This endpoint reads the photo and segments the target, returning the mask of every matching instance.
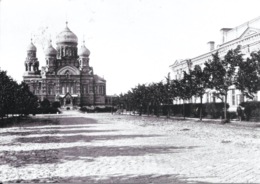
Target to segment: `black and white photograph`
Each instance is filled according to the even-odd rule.
[[[240,183],[260,184],[260,0],[0,0],[0,183],[64,183],[115,184],[223,184]]]

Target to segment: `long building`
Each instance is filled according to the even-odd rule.
[[[50,102],[59,101],[62,106],[94,105],[105,105],[106,87],[106,80],[99,76],[94,74],[93,68],[89,64],[90,51],[86,47],[84,41],[78,52],[78,38],[68,27],[67,22],[65,29],[58,34],[56,40],[56,50],[52,45],[51,40],[48,47],[45,51],[46,65],[39,70],[39,62],[36,55],[37,49],[31,41],[27,49],[27,56],[25,62],[25,71],[23,77],[24,82],[28,84],[30,89],[41,101],[45,98],[49,100]]]
[[[192,68],[196,65],[200,65],[203,69],[205,61],[212,59],[212,54],[218,52],[220,57],[223,58],[229,50],[234,49],[238,46],[241,46],[241,50],[245,57],[249,57],[250,53],[256,51],[260,50],[260,16],[243,24],[233,28],[223,28],[220,30],[221,34],[221,42],[215,48],[215,41],[209,41],[208,43],[209,47],[209,51],[196,57],[185,59],[176,60],[170,67],[171,71],[171,76],[173,76],[173,79],[181,79],[183,76],[183,71],[187,71]],[[249,100],[242,96],[240,91],[231,86],[228,93],[228,97],[227,101],[230,106],[230,111],[234,111],[241,102]],[[213,92],[214,91],[208,90],[206,94],[204,95],[203,99],[203,103],[216,102],[221,100],[214,97]],[[199,99],[194,96],[191,100],[192,103],[199,103]],[[260,92],[257,92],[253,100],[260,100]],[[182,100],[175,100],[174,103],[182,103]]]

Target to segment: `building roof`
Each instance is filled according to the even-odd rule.
[[[79,56],[84,56],[89,57],[90,53],[89,49],[87,49],[83,41],[83,44],[80,49],[79,52]]]
[[[37,51],[37,49],[33,43],[32,44],[32,39],[31,42],[28,46],[27,49],[27,51]]]
[[[46,50],[45,51],[45,55],[48,56],[56,56],[57,54],[57,52],[55,48],[54,49],[51,43],[52,42],[50,39],[50,42]]]
[[[97,75],[94,75],[94,78],[95,82],[104,83],[107,81],[103,78]]]
[[[76,44],[78,43],[78,39],[76,35],[69,29],[67,24],[68,24],[66,21],[66,26],[62,32],[60,32],[57,36],[57,40],[56,38],[57,42],[56,42],[57,44],[62,43],[76,43]]]
[[[233,28],[224,28],[220,30],[224,30],[227,31],[226,34],[225,42],[226,42],[239,38],[249,27],[260,28],[260,16],[256,18],[246,22],[240,25]]]

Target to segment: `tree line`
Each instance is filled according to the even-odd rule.
[[[34,113],[38,105],[38,100],[36,96],[30,91],[28,86],[26,83],[22,82],[19,84],[9,76],[7,75],[6,71],[1,71],[0,69],[0,118],[2,119],[5,117],[9,118],[9,115],[19,114],[17,115],[22,116],[27,115],[31,113]]]
[[[241,47],[239,46],[235,49],[230,49],[222,59],[220,57],[218,52],[212,54],[212,58],[205,62],[203,66],[197,65],[187,71],[183,71],[183,78],[171,80],[169,74],[166,78],[166,82],[159,82],[146,85],[144,84],[140,84],[126,93],[119,95],[118,104],[122,104],[129,110],[138,111],[141,116],[144,109],[149,114],[153,113],[155,115],[159,116],[159,112],[162,105],[168,106],[172,104],[173,100],[180,99],[184,102],[194,97],[200,98],[200,110],[199,115],[201,121],[202,119],[202,105],[203,97],[207,89],[211,89],[214,96],[220,99],[224,102],[224,119],[227,119],[227,97],[229,89],[232,87],[241,91],[242,96],[251,99],[253,99],[259,87],[260,61],[260,51],[251,53],[250,56],[245,59],[243,54],[241,52]],[[168,117],[170,115],[168,107]]]

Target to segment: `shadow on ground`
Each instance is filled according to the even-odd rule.
[[[150,146],[134,147],[130,146],[112,147],[105,146],[99,147],[87,147],[75,146],[77,147],[61,148],[57,149],[41,150],[19,151],[6,151],[0,152],[0,164],[6,164],[10,165],[14,167],[20,167],[24,166],[28,164],[35,164],[58,163],[62,163],[70,160],[74,161],[78,160],[82,160],[88,162],[90,162],[99,157],[105,157],[128,156],[142,156],[148,154],[154,154],[177,153],[189,149],[193,149],[196,147],[176,147]]]
[[[112,183],[119,184],[171,184],[219,184],[217,183],[196,181],[196,179],[182,176],[175,174],[159,175],[155,175],[149,174],[151,175],[130,175],[112,176],[105,179],[99,179],[97,175],[97,177],[60,177],[44,178],[40,178],[29,180],[15,180],[9,181],[7,182],[14,183],[78,183],[99,184],[114,184]],[[224,183],[227,184],[232,184],[230,183]]]
[[[143,147],[127,146],[114,147],[102,146],[98,147],[90,146],[73,146],[66,148],[54,148],[46,150],[13,151],[4,151],[0,152],[0,164],[6,164],[15,167],[21,167],[30,164],[62,163],[63,163],[69,160],[82,160],[88,162],[90,162],[99,157],[133,156],[142,156],[148,154],[154,154],[173,153],[195,148],[196,147],[183,147],[151,146],[141,146]],[[29,126],[25,126],[31,131],[13,131],[2,133],[1,136],[7,135],[21,136],[13,140],[17,144],[28,144],[28,146],[42,143],[46,144],[51,143],[67,143],[84,142],[101,141],[131,139],[144,138],[157,137],[161,135],[144,135],[140,134],[120,135],[77,135],[78,133],[109,132],[117,130],[69,130],[68,125],[75,127],[75,125],[84,125],[84,129],[88,124],[97,124],[96,120],[85,118],[69,118],[52,119],[47,119],[34,118],[29,121],[36,121],[36,124],[45,125],[54,125],[60,125],[59,130],[55,129],[56,130],[46,129],[50,127],[44,127],[38,131]],[[34,134],[50,134],[49,136],[43,135],[45,136],[26,137],[26,135],[32,135]],[[61,136],[54,135],[57,133],[65,134]],[[70,133],[75,135],[65,135]],[[36,125],[37,129],[41,127]]]
[[[135,134],[133,135],[92,135],[94,136],[88,135],[66,135],[58,136],[52,135],[48,136],[36,137],[24,137],[18,138],[14,141],[17,143],[66,143],[83,142],[88,142],[104,140],[104,141],[120,139],[132,139],[137,138],[154,137],[158,137],[158,135],[143,135]]]
[[[92,177],[60,177],[46,178],[42,178],[30,180],[18,180],[8,181],[11,183],[51,183],[77,183],[106,184],[110,183],[121,184],[152,184],[150,183],[157,184],[187,184],[192,182],[187,182],[187,178],[181,177],[177,175],[138,175],[140,176],[134,175],[125,175],[121,176],[117,176],[109,177],[105,179],[100,179]],[[200,182],[193,182],[191,183],[201,184],[205,184],[206,183]]]
[[[45,127],[44,130],[31,129],[31,131],[12,131],[0,133],[0,136],[6,136],[11,135],[22,136],[33,135],[46,134],[50,134],[52,136],[56,134],[74,134],[91,133],[96,133],[111,132],[115,132],[118,130],[85,130],[87,129],[79,130],[67,130],[69,129],[62,130],[65,128],[58,128],[52,127],[53,130],[49,129],[50,130],[45,130]],[[84,128],[86,128],[85,126]]]
[[[0,120],[0,128],[17,127],[32,127],[37,126],[56,125],[77,125],[96,124],[97,124],[97,121],[93,119],[89,118],[79,117],[74,118],[72,117],[49,117],[45,116],[47,117],[26,117],[19,119],[14,119],[16,120],[10,119],[9,122],[3,123]]]

